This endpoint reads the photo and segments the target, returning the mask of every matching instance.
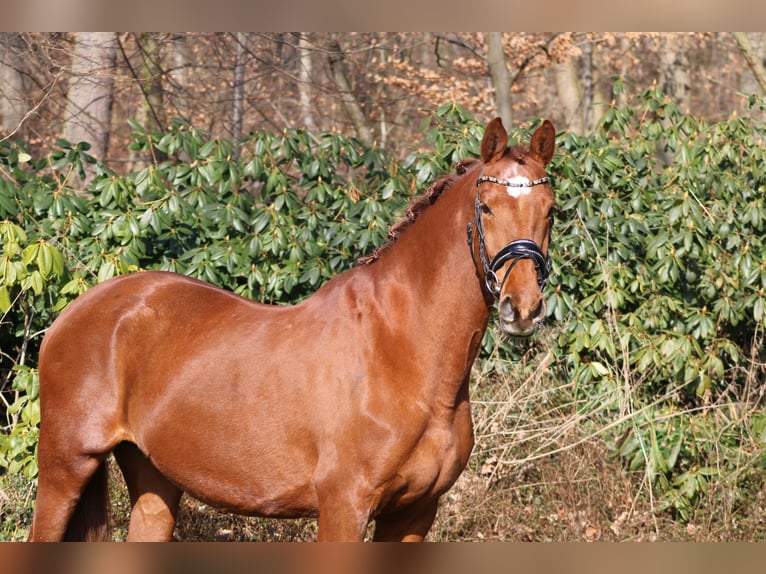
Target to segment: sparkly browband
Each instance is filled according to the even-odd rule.
[[[548,182],[549,180],[547,176],[532,181],[524,182],[514,182],[506,181],[490,176],[482,176],[477,179],[477,186],[484,182],[490,182],[509,187],[522,188],[531,187]]]

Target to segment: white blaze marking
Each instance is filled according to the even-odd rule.
[[[506,188],[509,195],[516,198],[528,194],[532,191],[531,182],[528,178],[521,176],[515,176],[507,180],[508,182],[516,184],[523,184],[525,187],[513,187],[507,186]]]

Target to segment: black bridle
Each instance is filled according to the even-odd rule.
[[[482,269],[484,273],[486,287],[495,298],[499,298],[504,283],[512,270],[518,262],[524,259],[531,259],[536,267],[538,283],[541,291],[545,288],[550,271],[550,258],[542,253],[541,249],[536,242],[530,239],[520,239],[511,242],[501,249],[489,263],[486,252],[485,237],[481,215],[481,191],[476,194],[475,207],[475,218],[467,224],[467,240],[474,263],[478,267],[475,257],[473,245],[473,230],[475,226],[479,242],[479,256]],[[481,183],[488,182],[494,183],[508,187],[523,188],[531,187],[548,182],[548,177],[544,177],[528,182],[514,182],[501,180],[490,176],[482,176],[477,179],[477,188]],[[496,273],[508,261],[513,259],[501,282],[498,278]]]

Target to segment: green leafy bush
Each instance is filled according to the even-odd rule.
[[[711,125],[682,113],[657,89],[644,92],[637,106],[608,110],[599,129],[584,139],[565,135],[553,168],[561,216],[556,232],[549,313],[567,325],[558,341],[561,375],[575,380],[581,394],[612,405],[607,414],[624,418],[623,433],[611,441],[617,454],[633,468],[643,468],[658,489],[663,503],[686,518],[708,480],[718,479],[748,458],[747,451],[764,447],[762,437],[754,437],[752,410],[762,408],[764,299],[766,287],[766,244],[764,240],[766,176],[764,125],[757,120],[734,117]]]

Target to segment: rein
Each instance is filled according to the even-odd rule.
[[[481,192],[477,191],[475,203],[475,218],[467,224],[467,240],[475,266],[479,267],[473,250],[473,230],[475,226],[479,242],[479,257],[485,280],[485,284],[489,292],[497,299],[507,278],[517,263],[523,259],[533,260],[537,273],[538,284],[542,292],[547,282],[551,265],[550,258],[542,253],[541,249],[534,240],[522,239],[512,241],[504,247],[489,262],[486,251],[485,238],[481,214]],[[491,176],[482,176],[477,179],[476,186],[487,181],[508,187],[522,188],[531,187],[545,183],[550,180],[547,176],[528,182],[512,182],[498,179]],[[510,259],[514,259],[503,277],[501,282],[496,273]]]

